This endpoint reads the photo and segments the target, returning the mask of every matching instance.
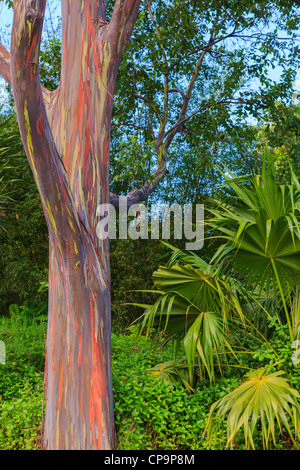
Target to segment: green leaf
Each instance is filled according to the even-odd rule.
[[[293,442],[296,447],[296,441],[300,436],[300,407],[299,403],[300,395],[295,389],[291,388],[286,378],[280,377],[285,373],[282,371],[271,373],[267,373],[265,369],[261,368],[250,372],[246,374],[243,381],[240,386],[216,402],[212,405],[210,411],[204,434],[206,433],[211,444],[220,423],[225,421],[227,425],[227,440],[226,447],[234,445],[234,441],[240,429],[243,430],[246,448],[255,449],[253,434],[258,422],[260,421],[264,447],[268,449],[270,437],[276,445],[276,423],[280,429],[284,426]],[[294,432],[291,428],[290,421],[293,424]]]

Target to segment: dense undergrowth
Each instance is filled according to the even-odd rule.
[[[186,449],[199,450],[208,448],[208,441],[202,438],[210,406],[217,400],[239,385],[244,370],[234,370],[229,378],[216,377],[215,383],[211,385],[207,382],[198,382],[192,394],[179,384],[174,387],[166,383],[157,375],[149,373],[150,368],[173,358],[171,341],[162,349],[143,337],[137,343],[133,335],[112,334],[112,342],[113,385],[116,435],[116,449],[123,450],[164,449],[181,450]],[[7,318],[2,317],[0,321],[0,340],[6,343],[6,364],[0,364],[0,450],[20,450],[41,449],[44,371],[45,351],[44,347],[46,324],[42,321],[17,317]],[[262,349],[256,351],[254,359],[263,365],[271,360],[269,352]],[[224,449],[225,424],[215,442],[215,449]],[[278,448],[293,448],[289,439],[283,434]],[[282,349],[282,359],[289,362],[288,347]],[[294,386],[300,387],[300,374],[293,374]],[[235,443],[235,448],[243,448],[243,438]],[[257,444],[259,449],[259,434],[257,432]],[[281,340],[285,332],[280,329]]]

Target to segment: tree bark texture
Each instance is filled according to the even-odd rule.
[[[108,240],[98,240],[96,233],[96,209],[99,204],[109,202],[109,154],[111,115],[115,82],[119,65],[137,16],[140,0],[116,0],[112,16],[108,24],[105,20],[105,1],[87,0],[62,0],[62,69],[61,82],[57,90],[50,92],[41,86],[39,76],[39,54],[46,0],[15,0],[10,55],[0,46],[0,70],[5,79],[12,84],[19,126],[26,153],[36,181],[49,231],[49,313],[47,343],[47,398],[45,428],[45,448],[50,449],[111,449],[113,445],[113,409],[111,365],[110,273]]]

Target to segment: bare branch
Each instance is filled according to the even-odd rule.
[[[174,137],[179,130],[183,123],[187,121],[191,116],[186,119],[186,115],[189,103],[195,83],[197,79],[205,57],[207,53],[211,52],[212,48],[216,41],[214,33],[214,29],[217,21],[217,17],[216,17],[210,37],[209,41],[204,48],[198,60],[191,77],[186,93],[182,93],[183,101],[182,108],[177,120],[177,123],[168,131],[166,139],[164,143],[164,151],[166,151],[170,145]]]
[[[146,183],[141,188],[130,191],[127,195],[127,206],[128,208],[135,204],[146,201],[149,197],[154,191],[158,185],[163,179],[167,171],[165,163],[159,166],[151,179]],[[110,202],[115,208],[119,208],[119,196],[113,193],[110,193]]]
[[[185,118],[188,106],[194,86],[195,82],[197,78],[205,56],[207,52],[212,48],[208,43],[207,47],[201,54],[194,70],[189,84],[186,93],[182,95],[183,97],[183,104],[180,113],[178,117],[177,122],[167,134],[167,138],[165,142],[166,148],[169,147],[175,135],[181,126],[186,120]]]

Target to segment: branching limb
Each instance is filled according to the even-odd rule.
[[[167,171],[165,163],[159,166],[150,181],[146,183],[140,188],[135,189],[131,191],[127,194],[127,206],[128,208],[135,204],[146,201],[149,197],[154,191],[158,185],[163,179]],[[119,196],[113,193],[110,193],[110,202],[114,207],[118,209],[119,205]]]
[[[13,90],[19,126],[24,146],[40,194],[50,236],[54,232],[56,237],[66,238],[74,232],[74,227],[80,227],[65,172],[56,148],[47,117],[39,76],[39,54],[46,0],[14,0],[14,16],[11,41],[11,82]],[[66,209],[70,216],[66,222],[62,216]]]
[[[204,59],[206,53],[210,50],[211,46],[208,45],[207,49],[202,52],[198,60],[186,92],[182,94],[183,100],[181,111],[178,117],[177,122],[172,128],[172,129],[168,131],[166,140],[165,141],[166,148],[168,148],[177,132],[180,128],[182,124],[187,120],[185,119],[188,106],[194,86]]]
[[[190,100],[195,83],[197,79],[204,60],[206,54],[211,51],[213,46],[215,42],[214,32],[212,30],[210,40],[204,48],[198,60],[193,72],[189,83],[187,89],[185,93],[181,92],[181,95],[183,99],[182,107],[176,123],[167,133],[165,137],[164,146],[166,151],[168,149],[174,137],[179,130],[183,123],[187,121],[186,116],[187,111]],[[216,17],[215,24],[216,24],[217,19]]]
[[[130,37],[137,17],[140,4],[142,0],[116,0],[112,15],[109,24],[109,35],[111,39],[111,43],[115,50],[116,56],[121,60],[127,43]]]
[[[10,63],[10,56],[8,52],[2,44],[0,44],[0,73],[1,75],[5,80],[8,84],[11,84],[11,80]]]

